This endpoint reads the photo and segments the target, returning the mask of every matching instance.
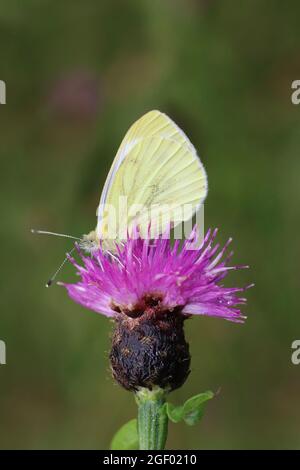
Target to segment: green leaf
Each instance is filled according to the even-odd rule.
[[[166,405],[166,411],[169,418],[172,422],[177,423],[183,420],[183,405],[179,406],[176,406],[171,403],[167,402]]]
[[[139,443],[137,427],[137,419],[132,419],[120,428],[113,438],[111,444],[111,450],[139,450]]]
[[[206,402],[214,397],[213,391],[206,391],[208,392],[201,393],[187,400],[183,405],[177,406],[170,403],[166,403],[166,409],[169,419],[175,423],[177,423],[183,420],[189,425],[193,425],[197,423],[202,417],[204,413]]]

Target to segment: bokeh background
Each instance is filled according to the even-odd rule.
[[[300,338],[299,285],[299,236],[300,108],[291,103],[291,82],[300,78],[299,45],[299,2],[291,0],[287,6],[278,0],[228,0],[157,0],[97,1],[4,0],[0,7],[0,78],[7,83],[7,104],[0,106],[1,133],[0,144],[1,168],[1,292],[0,337],[7,344],[7,364],[0,367],[0,448],[66,449],[108,448],[111,438],[120,425],[136,415],[134,398],[112,382],[108,365],[111,325],[108,320],[73,303],[63,289],[55,286],[47,290],[43,285],[73,245],[68,240],[34,236],[30,232],[31,226],[78,235],[87,232],[95,226],[95,211],[104,181],[117,147],[130,124],[148,110],[157,108],[169,114],[187,133],[198,150],[208,172],[210,190],[205,207],[205,226],[220,227],[220,242],[233,235],[236,263],[250,263],[252,270],[231,274],[231,285],[255,282],[257,286],[248,293],[247,321],[244,326],[202,316],[187,322],[186,329],[192,352],[192,372],[186,385],[169,398],[177,404],[191,395],[209,389],[222,391],[210,404],[200,425],[190,428],[182,424],[170,425],[168,449],[300,448],[300,367],[291,364],[291,342]],[[73,279],[73,271],[68,265],[60,275],[61,280]]]

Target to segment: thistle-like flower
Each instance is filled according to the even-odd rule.
[[[250,287],[225,287],[221,283],[230,270],[246,268],[248,266],[227,266],[233,252],[225,256],[231,238],[221,250],[219,244],[214,244],[217,230],[208,231],[202,243],[197,248],[191,249],[191,237],[194,245],[197,244],[198,233],[195,227],[189,239],[180,246],[180,241],[176,240],[173,245],[168,236],[161,236],[154,240],[142,239],[137,231],[122,244],[116,244],[116,254],[109,254],[101,247],[90,256],[84,256],[77,248],[84,265],[80,265],[69,255],[69,260],[76,268],[81,280],[74,284],[62,284],[75,302],[115,320],[110,357],[113,376],[126,389],[135,391],[142,387],[150,389],[157,386],[169,391],[179,387],[184,383],[189,373],[190,361],[189,347],[185,339],[183,326],[185,320],[193,315],[205,315],[223,318],[235,322],[243,322],[245,318],[241,312],[239,306],[246,303],[246,299],[238,295]]]

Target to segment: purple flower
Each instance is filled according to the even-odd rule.
[[[234,252],[224,256],[231,239],[220,250],[220,244],[214,244],[218,229],[208,231],[201,245],[194,249],[190,248],[191,236],[194,244],[199,237],[195,227],[190,238],[181,245],[179,239],[173,244],[168,237],[162,236],[155,240],[141,239],[137,232],[123,244],[116,244],[116,254],[109,253],[101,247],[90,256],[84,256],[78,247],[78,251],[83,261],[83,267],[69,256],[70,262],[76,267],[81,280],[74,284],[62,284],[74,301],[86,307],[109,317],[124,315],[128,317],[135,318],[145,313],[150,314],[158,311],[179,311],[185,315],[205,315],[219,317],[236,322],[243,322],[245,318],[238,306],[246,303],[246,299],[238,295],[253,285],[242,287],[226,287],[221,283],[230,270],[246,268],[248,266],[228,266],[228,262]]]

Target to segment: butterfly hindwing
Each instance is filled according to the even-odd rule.
[[[143,235],[147,233],[149,222],[152,230],[162,232],[170,222],[174,225],[190,218],[205,198],[207,191],[207,180],[205,171],[192,144],[178,126],[166,115],[157,111],[151,111],[134,123],[125,136],[118,151],[105,184],[101,198],[98,213],[98,221],[96,232],[98,238],[105,238],[110,237],[107,224],[114,223],[117,234],[126,234],[127,228],[129,232],[134,225],[138,225]],[[104,211],[104,205],[108,208],[109,213]]]

